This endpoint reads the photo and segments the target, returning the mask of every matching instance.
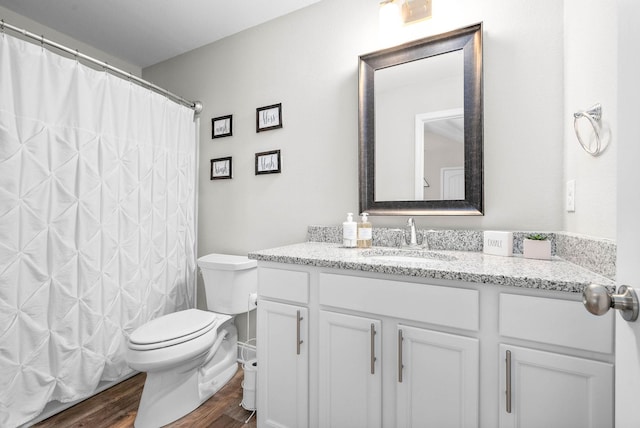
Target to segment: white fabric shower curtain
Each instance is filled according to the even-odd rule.
[[[153,318],[192,306],[195,280],[195,224],[196,126],[193,111],[142,87],[104,72],[95,70],[36,45],[0,33],[0,427],[14,427],[35,418],[50,400],[69,402],[91,394],[101,380],[117,380],[130,371],[124,360],[127,336],[140,325]]]

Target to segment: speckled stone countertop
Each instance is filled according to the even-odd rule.
[[[594,283],[606,286],[612,291],[615,285],[614,281],[555,256],[552,260],[536,260],[523,258],[522,256],[504,257],[469,251],[423,251],[418,255],[423,257],[408,257],[407,250],[399,248],[375,247],[368,249],[357,249],[345,248],[336,243],[314,242],[306,242],[298,244],[252,252],[248,254],[249,258],[263,261],[361,271],[415,277],[460,281],[484,284],[484,283],[525,288],[580,293],[586,285]]]

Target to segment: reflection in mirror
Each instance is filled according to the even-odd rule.
[[[416,115],[415,124],[415,188],[415,200],[464,200],[464,114],[462,108]]]
[[[483,215],[482,69],[482,24],[472,26],[361,56],[360,61],[359,111],[360,163],[360,210],[376,215]]]

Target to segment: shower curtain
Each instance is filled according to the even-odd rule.
[[[101,380],[116,380],[131,372],[124,360],[127,336],[140,325],[153,318],[192,306],[195,289],[195,245],[196,128],[193,111],[153,92],[103,71],[95,70],[41,47],[0,33],[0,427],[14,427],[35,418],[50,400],[68,402],[90,395]]]

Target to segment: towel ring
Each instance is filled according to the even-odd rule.
[[[579,143],[586,152],[593,156],[598,156],[602,151],[600,129],[601,131],[601,123],[602,111],[601,104],[597,103],[586,111],[581,111],[574,113],[574,129]],[[587,119],[591,125],[595,134],[595,146],[593,149],[589,143],[589,145],[585,144],[581,137],[578,127],[578,120],[583,117]]]

